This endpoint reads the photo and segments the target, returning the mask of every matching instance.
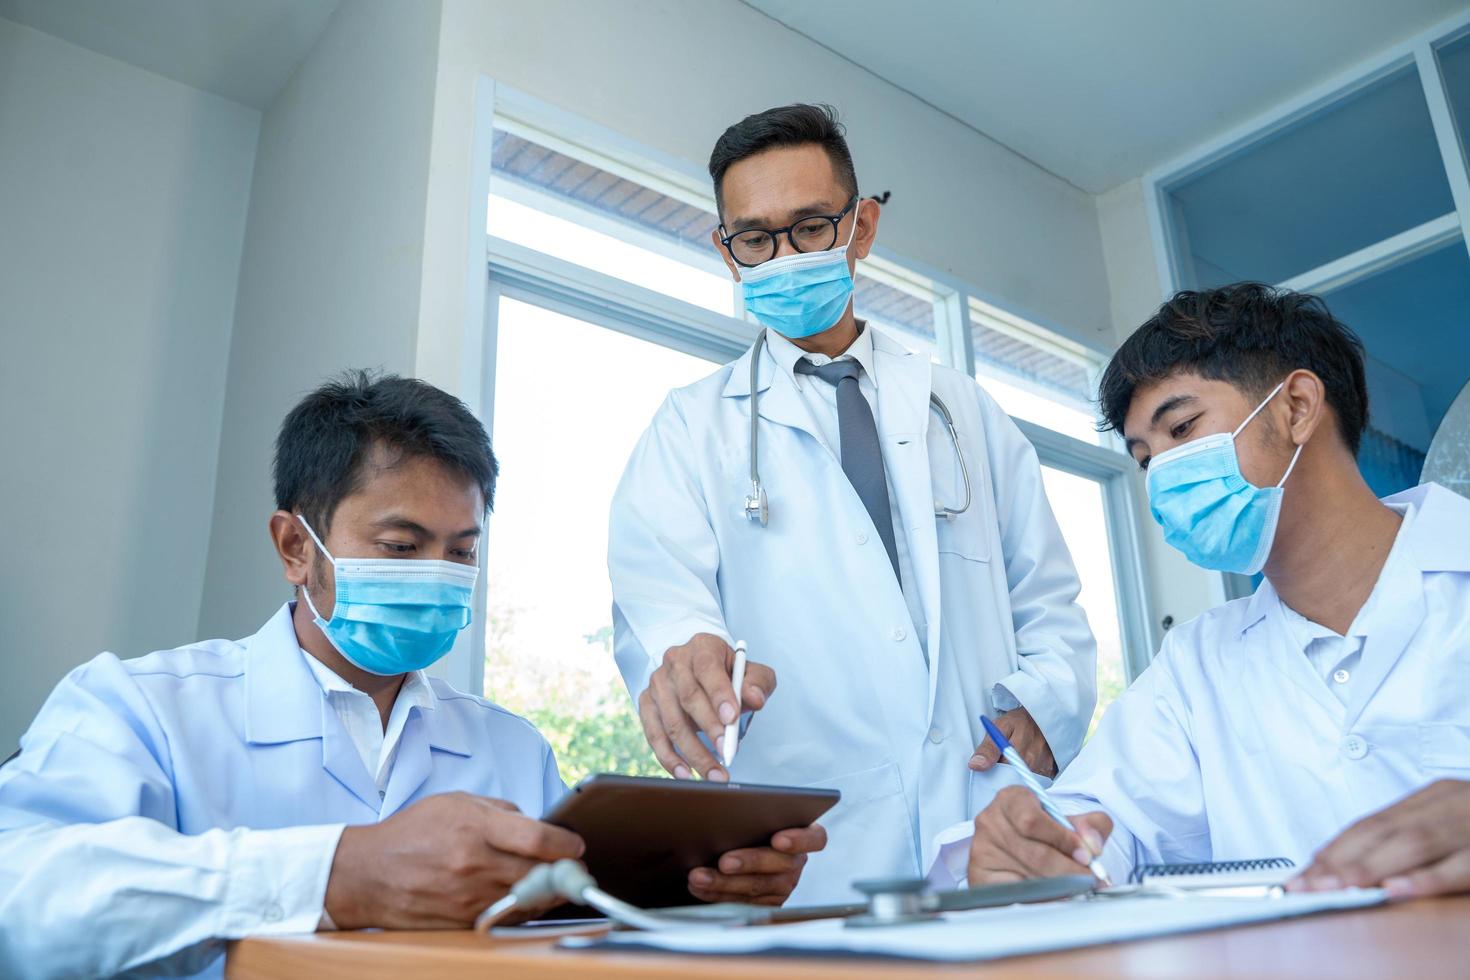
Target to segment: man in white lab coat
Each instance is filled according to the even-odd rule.
[[[978,724],[990,712],[1035,769],[1050,776],[1079,749],[1095,700],[1095,646],[1077,599],[1079,581],[1046,499],[1035,450],[975,380],[914,353],[852,312],[853,270],[876,238],[880,205],[859,195],[847,143],[830,107],[799,105],[764,111],[729,128],[717,143],[709,163],[723,225],[712,237],[764,334],[747,354],[698,383],[670,392],[630,459],[612,506],[609,549],[617,660],[657,757],[675,776],[837,787],[843,802],[825,819],[832,843],[808,868],[796,901],[843,900],[855,879],[923,875],[932,862],[934,830],[975,814],[1010,777]],[[718,761],[725,726],[739,715],[730,676],[736,640],[747,642],[750,656],[739,708],[756,712],[729,771]]]
[[[125,971],[219,974],[224,939],[335,928],[462,928],[537,862],[581,856],[580,837],[535,819],[566,792],[547,741],[525,720],[423,674],[468,622],[484,518],[492,502],[497,469],[484,428],[458,400],[420,381],[357,374],[311,393],[285,420],[276,446],[276,504],[269,531],[298,600],[284,604],[257,634],[237,642],[214,640],[124,661],[107,652],[73,671],[57,687],[22,740],[22,754],[0,769],[0,976],[103,976]],[[822,846],[823,830],[813,827],[778,833],[772,847],[731,853],[743,875],[698,868],[689,882],[696,896],[778,902],[795,886],[806,852]]]
[[[1203,567],[1266,576],[1255,594],[1226,604],[1170,631],[1154,663],[1108,711],[1093,738],[1053,789],[1078,831],[1071,834],[1042,816],[1032,794],[1007,790],[977,819],[967,865],[971,883],[1087,871],[1080,864],[1097,849],[1116,881],[1141,863],[1286,857],[1303,869],[1290,887],[1384,886],[1395,897],[1470,890],[1470,503],[1432,483],[1377,501],[1354,462],[1368,410],[1361,343],[1314,297],[1243,284],[1173,297],[1119,349],[1101,380],[1102,409],[1147,474],[1151,508],[1170,542]]]

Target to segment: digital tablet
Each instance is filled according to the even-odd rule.
[[[543,820],[578,833],[587,844],[583,861],[601,889],[645,909],[690,905],[698,902],[688,890],[687,873],[698,867],[715,867],[720,856],[734,849],[768,846],[776,831],[809,826],[841,799],[837,790],[612,775],[602,774],[583,779]]]

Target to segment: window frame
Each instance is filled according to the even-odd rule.
[[[712,196],[689,188],[702,186],[704,176],[694,177],[692,167],[484,77],[478,95],[473,165],[477,168],[471,203],[471,247],[484,246],[473,258],[482,276],[472,298],[465,347],[464,390],[493,438],[499,299],[506,296],[722,364],[741,356],[754,340],[760,327],[747,319],[724,315],[492,235],[485,228],[491,191],[538,207],[542,194],[490,175],[494,130],[504,129],[658,190],[700,207],[713,208]],[[1148,665],[1160,638],[1153,629],[1135,518],[1139,497],[1130,459],[1120,451],[1091,444],[1021,419],[1014,420],[1033,445],[1042,464],[1101,483],[1126,673],[1130,682]],[[971,308],[972,298],[1035,331],[1049,327],[997,303],[993,296],[876,247],[861,272],[889,285],[932,298],[935,309],[936,347],[942,363],[976,377]],[[483,574],[477,587],[475,620],[446,659],[443,675],[468,693],[483,694],[486,599]],[[640,245],[687,263],[688,253],[613,218],[567,203],[545,210],[601,231],[614,231]],[[503,194],[511,186],[524,194]]]

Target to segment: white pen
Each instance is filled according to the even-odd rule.
[[[1052,800],[1037,778],[1005,736],[988,717],[981,715],[980,719],[985,730],[1003,757],[1012,767],[1016,774],[1037,798],[1043,810],[1068,831],[1076,833],[1076,829],[1067,816]],[[1100,860],[1100,855],[1094,855],[1087,867],[1104,886],[1112,887],[1112,882]],[[1084,838],[1084,843],[1090,854],[1091,848]]]
[[[723,763],[727,768],[733,763],[738,745],[743,683],[746,667],[747,653],[744,641],[737,641],[735,645],[735,658],[732,673],[732,683],[735,694],[735,719],[725,726],[723,741]]]

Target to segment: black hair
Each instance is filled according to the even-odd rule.
[[[1246,281],[1207,290],[1178,292],[1120,346],[1103,372],[1098,389],[1103,431],[1121,430],[1136,388],[1181,373],[1194,373],[1208,379],[1227,382],[1254,396],[1263,397],[1292,370],[1309,369],[1322,380],[1328,405],[1332,408],[1338,433],[1355,456],[1369,417],[1362,342],[1347,326],[1334,318],[1320,297]]]
[[[851,155],[836,110],[827,104],[795,104],[770,109],[748,116],[725,130],[716,142],[710,157],[708,167],[714,185],[717,207],[723,220],[723,179],[728,169],[737,162],[770,149],[808,144],[820,145],[827,153],[837,180],[846,191],[849,198],[857,195],[857,181]]]
[[[420,380],[354,369],[317,388],[292,409],[283,422],[275,446],[274,475],[276,506],[280,510],[301,512],[320,535],[325,536],[337,505],[359,487],[364,465],[374,448],[380,446],[402,458],[427,457],[462,473],[480,488],[487,511],[492,509],[498,466],[484,427],[460,400]]]

